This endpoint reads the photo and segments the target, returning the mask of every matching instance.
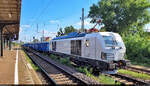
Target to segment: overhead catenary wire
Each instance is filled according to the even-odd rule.
[[[50,0],[46,3],[48,4],[44,3],[45,5],[44,4],[43,9],[39,12],[40,13],[35,16],[33,15],[34,18],[32,23],[31,24],[30,23],[31,27],[35,27],[36,29],[36,24],[39,23],[40,24],[39,21],[42,22],[43,21],[44,22],[43,18],[44,19],[46,17],[42,17],[47,15],[49,15],[44,13],[46,13],[48,9],[51,5],[54,0]],[[91,4],[91,2],[93,1],[89,0],[89,4]],[[62,19],[65,17],[61,18]],[[56,19],[58,19],[57,17]],[[37,32],[36,30],[35,32]],[[44,1],[45,1],[46,0],[44,0]],[[60,18],[59,19],[60,21]],[[45,25],[46,25],[46,24],[45,23]],[[40,25],[39,25],[39,26],[40,26]]]
[[[38,16],[39,16],[38,13],[36,13],[36,12],[39,12],[39,8],[36,8],[36,12],[35,13],[33,13],[33,15],[31,16],[31,19],[32,19],[32,23],[30,24],[30,22],[29,22],[30,20],[27,22],[28,24],[27,25],[30,25],[30,28],[33,28],[33,24],[34,24],[34,22]],[[42,0],[43,6],[45,6],[46,3],[45,0]],[[41,8],[44,9],[45,7]],[[30,38],[29,36],[28,38]],[[41,13],[41,12],[40,12]],[[30,39],[29,40],[30,40]]]
[[[32,23],[30,25],[32,28],[33,23],[39,15],[38,15],[37,11],[38,12],[42,13],[41,12],[40,10],[39,12],[40,8],[36,8],[36,12],[32,13],[32,17],[31,15]],[[44,4],[45,1],[46,0],[42,0],[43,6],[46,6],[44,5],[45,3]],[[29,23],[29,21],[31,21],[30,19],[27,23]],[[44,8],[45,7],[41,8],[44,9]]]
[[[44,8],[43,6],[43,8],[39,14],[40,15],[36,16],[34,20],[36,22],[32,22],[31,26],[32,25],[34,25],[32,24],[37,23],[37,21],[41,19],[41,18],[44,14],[44,12],[46,12],[49,7],[50,6],[51,6],[53,0],[49,0],[49,1],[45,6]]]
[[[35,23],[35,26],[38,22],[38,19],[40,22],[41,17],[45,14],[43,13],[47,11],[46,10],[49,8],[50,4],[51,1],[51,4],[53,0],[49,0],[49,2],[45,5],[44,6],[40,13],[39,12],[39,16],[38,14],[35,18],[34,16],[33,22],[30,24],[32,28]],[[35,30],[35,32],[36,32],[36,31]]]
[[[49,2],[45,5],[44,6],[42,10],[40,11],[39,15],[37,15],[34,17],[32,17],[33,19],[32,23],[30,24],[32,28],[33,25],[39,23],[37,21],[41,18],[44,13],[48,8],[50,6],[50,2],[54,0],[49,0]],[[34,16],[34,15],[33,14],[33,16]]]

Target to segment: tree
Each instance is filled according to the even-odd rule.
[[[77,31],[72,25],[71,26],[65,27],[64,30],[64,34],[67,35],[69,33]]]
[[[56,37],[66,35],[69,33],[78,31],[72,26],[68,26],[64,28],[64,31],[61,27],[57,33]]]
[[[95,18],[101,18],[102,20],[102,24],[104,24],[107,31],[119,32],[119,33],[127,31],[127,32],[132,30],[137,31],[143,31],[143,26],[149,22],[150,22],[150,15],[148,11],[148,9],[150,6],[150,2],[147,0],[102,0],[96,4],[98,5],[94,4],[90,7],[90,11],[88,16],[93,19],[91,22],[94,23],[96,22]]]
[[[89,30],[85,28],[83,29],[82,30],[81,28],[77,30],[78,33],[79,31],[79,33],[83,31],[86,32]]]
[[[38,39],[33,39],[33,43],[40,42]]]
[[[57,33],[56,37],[64,35],[64,33],[61,27]]]

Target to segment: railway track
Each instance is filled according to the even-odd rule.
[[[122,74],[113,74],[113,75],[104,74],[111,77],[114,78],[116,81],[120,82],[121,84],[124,84],[124,85],[150,85],[150,83],[143,81],[125,75],[122,75]],[[82,80],[76,80],[75,79],[73,81],[78,81],[77,83],[75,82],[75,84],[81,84],[82,83]],[[52,79],[56,84],[58,83],[55,80],[53,80],[53,78]],[[87,84],[84,81],[83,84]],[[57,56],[62,56],[62,55],[57,55]],[[71,83],[71,84],[74,84],[74,83]],[[49,63],[46,63],[49,64]],[[54,77],[55,77],[55,74]],[[59,77],[59,75],[58,76]],[[59,81],[59,79],[58,80]],[[52,54],[52,53],[51,53]],[[56,55],[56,54],[55,55]],[[39,58],[39,57],[38,58]],[[42,58],[42,57],[41,57]],[[64,71],[64,70],[63,70]],[[53,75],[52,76],[53,76]],[[57,80],[57,79],[56,80]],[[63,80],[63,79],[62,80]],[[71,81],[72,82],[72,81]],[[65,83],[66,84],[66,83]]]
[[[150,70],[139,68],[134,67],[130,66],[126,66],[128,67],[125,69],[129,70],[140,73],[144,73],[150,75]]]
[[[106,76],[109,76],[113,78],[117,81],[121,83],[121,84],[128,85],[150,85],[150,81],[146,82],[148,81],[141,80],[128,76],[120,74],[116,74],[110,75],[106,74]],[[145,73],[150,75],[150,70],[138,69],[140,68],[127,67],[129,70],[129,68],[135,71],[136,72],[140,72]],[[55,53],[54,55],[60,56],[64,56],[60,54],[61,55]],[[53,53],[52,52],[52,54],[53,54]]]
[[[114,79],[122,84],[127,85],[150,85],[150,83],[140,80],[139,80],[135,78],[133,78],[129,76],[124,75],[117,73],[119,74],[114,74],[108,75],[113,78],[114,78]]]
[[[54,85],[63,85],[61,84],[67,85],[65,84],[72,85],[79,85],[79,84],[83,85],[87,85],[87,83],[71,74],[66,71],[55,64],[51,63],[47,61],[41,57],[36,55],[33,51],[28,51],[30,50],[26,51],[25,49],[25,51],[27,54],[35,64],[37,64],[41,70],[45,73],[50,80],[50,82]]]

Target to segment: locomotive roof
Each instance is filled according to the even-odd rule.
[[[83,33],[72,32],[67,35],[58,37],[57,37],[51,40],[59,40],[64,39],[73,38],[84,37],[88,34],[89,34],[89,33]],[[100,32],[97,34],[105,35],[109,35],[115,32]],[[90,33],[90,34],[90,36],[93,35],[93,37],[95,33]]]
[[[82,33],[72,32],[67,35],[58,37],[57,37],[51,40],[57,40],[64,39],[73,38],[82,37],[86,37],[84,36],[88,33]]]

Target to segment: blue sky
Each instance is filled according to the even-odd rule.
[[[49,36],[54,37],[56,32],[59,30],[57,29],[61,27],[63,28],[67,26],[73,25],[76,28],[80,28],[81,26],[80,22],[80,18],[82,13],[82,8],[86,9],[85,10],[85,16],[87,16],[91,5],[94,3],[96,3],[100,0],[22,0],[21,16],[21,20],[20,31],[19,40],[26,41],[26,42],[33,38],[34,35],[36,38],[40,38],[42,35],[42,30],[44,30],[45,34],[45,36]],[[86,19],[85,22],[85,26],[86,28],[90,28],[94,25],[89,23],[90,19]],[[37,28],[37,23],[38,25],[38,31]]]

